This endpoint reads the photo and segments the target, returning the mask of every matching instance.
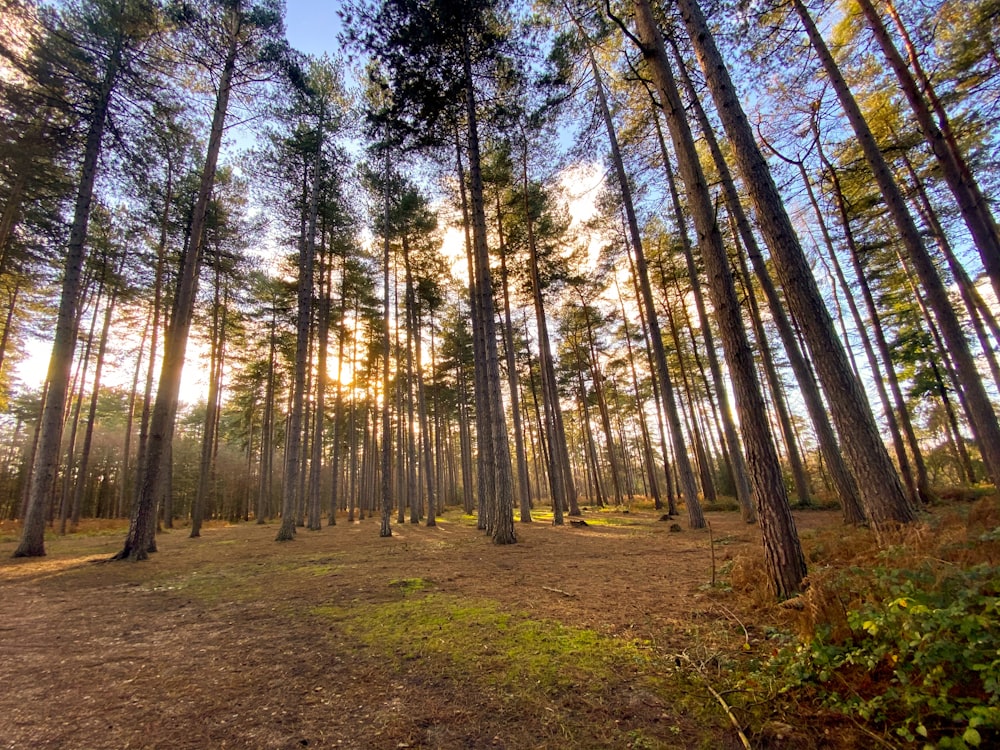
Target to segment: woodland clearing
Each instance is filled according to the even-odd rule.
[[[896,745],[858,722],[788,700],[764,685],[756,695],[734,686],[734,675],[777,651],[809,614],[767,599],[758,528],[744,524],[736,511],[708,511],[711,531],[675,527],[650,508],[585,511],[586,526],[552,526],[544,515],[517,527],[518,544],[498,547],[475,528],[475,519],[450,510],[435,527],[394,523],[392,538],[379,539],[377,518],[299,533],[292,543],[274,543],[275,525],[209,523],[195,540],[182,527],[158,535],[159,552],[143,563],[104,562],[120,547],[123,526],[84,525],[79,533],[48,539],[46,558],[11,559],[17,528],[3,527],[0,545],[0,748],[741,748],[737,722],[753,747],[844,748],[867,744]],[[875,554],[868,531],[843,528],[837,511],[809,510],[794,514],[814,576]],[[966,513],[936,514],[935,539],[969,533]],[[908,538],[915,555],[929,525]]]

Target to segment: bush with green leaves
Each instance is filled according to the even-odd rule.
[[[833,584],[845,591],[866,591],[861,604],[846,613],[850,636],[833,639],[830,626],[820,626],[811,641],[783,651],[770,662],[783,692],[798,698],[815,697],[833,711],[848,714],[887,731],[908,742],[922,743],[927,748],[997,747],[1000,734],[1000,568],[982,565],[968,569],[891,570],[886,568],[846,571],[842,580]]]

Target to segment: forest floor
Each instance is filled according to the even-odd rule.
[[[375,748],[742,748],[737,721],[754,747],[843,748],[872,743],[861,728],[823,715],[788,716],[774,695],[743,696],[741,704],[756,707],[727,716],[726,665],[775,652],[775,639],[795,629],[795,613],[770,601],[763,580],[759,530],[731,511],[708,511],[711,530],[689,530],[683,518],[666,523],[651,509],[585,511],[586,526],[555,526],[541,513],[534,524],[517,524],[518,544],[498,547],[475,528],[475,520],[450,510],[435,527],[394,523],[392,538],[378,538],[378,518],[300,532],[292,543],[275,543],[276,525],[208,523],[201,538],[191,540],[183,527],[159,535],[159,552],[143,563],[106,562],[125,538],[122,524],[85,526],[79,533],[48,539],[45,558],[13,559],[17,528],[0,525],[0,748]],[[815,560],[845,535],[868,533],[843,529],[837,511],[798,511],[795,517],[808,559]]]

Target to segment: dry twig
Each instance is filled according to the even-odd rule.
[[[546,586],[541,586],[544,590],[560,594],[567,597],[573,598],[577,595],[563,590]]]

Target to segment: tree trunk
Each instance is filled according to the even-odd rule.
[[[518,377],[514,344],[513,326],[511,313],[506,252],[502,231],[502,218],[500,214],[500,200],[498,195],[497,201],[499,245],[501,279],[504,311],[503,331],[513,422],[518,479],[519,520],[523,523],[531,522],[530,506],[531,504],[529,478],[522,423]]]
[[[569,463],[567,443],[557,384],[539,271],[537,246],[534,233],[534,222],[529,202],[529,186],[527,166],[527,144],[525,139],[522,152],[522,181],[523,203],[529,253],[528,268],[538,333],[539,365],[546,434],[549,442],[549,476],[552,493],[553,524],[561,526],[563,522],[563,510],[568,504],[575,509],[576,491]]]
[[[275,541],[289,541],[293,539],[303,497],[305,465],[305,452],[303,442],[305,416],[306,383],[310,365],[310,337],[313,307],[315,246],[320,187],[322,179],[322,165],[323,123],[321,114],[318,128],[316,152],[313,157],[306,228],[299,254],[295,361],[291,404],[286,439],[285,469],[282,485],[282,522]]]
[[[617,138],[600,75],[592,49],[588,46],[588,52],[595,79],[595,86],[601,111],[609,137],[612,159],[623,200],[630,237],[638,273],[643,306],[645,307],[650,342],[662,393],[662,401],[669,423],[669,430],[673,445],[680,486],[687,508],[690,528],[704,528],[705,522],[698,498],[696,482],[684,440],[676,401],[668,367],[651,287],[641,235]]]
[[[485,344],[485,370],[493,456],[492,465],[494,469],[491,516],[493,521],[492,538],[495,544],[508,544],[517,542],[513,521],[513,477],[501,387],[496,331],[496,318],[491,284],[483,187],[480,164],[480,154],[475,92],[468,41],[463,40],[467,128],[469,159],[469,188],[480,323],[484,330]]]
[[[701,169],[696,148],[666,55],[663,43],[646,0],[636,0],[637,31],[643,43],[642,52],[651,68],[667,118],[675,155],[693,216],[715,313],[734,389],[756,506],[763,537],[766,563],[771,584],[778,597],[788,597],[801,590],[806,567],[791,514],[777,456],[771,436],[751,350],[744,330],[731,272],[705,179]]]
[[[212,329],[210,333],[210,348],[209,388],[207,397],[199,465],[198,480],[191,511],[191,530],[188,538],[199,538],[205,512],[205,507],[215,479],[214,463],[216,428],[218,420],[221,385],[223,370],[223,356],[225,336],[225,308],[221,298],[221,282],[220,255],[216,246],[214,285],[214,295],[212,309]]]
[[[956,256],[927,193],[926,187],[914,168],[909,158],[904,153],[901,160],[915,189],[918,213],[930,231],[947,262],[967,311],[981,349],[987,361],[996,388],[1000,386],[1000,364],[997,359],[995,350],[996,342],[1000,342],[1000,327],[989,306],[983,299],[962,264]]]
[[[346,332],[344,322],[346,312],[347,284],[348,275],[347,258],[345,254],[342,270],[339,313],[337,325],[337,337],[338,345],[336,382],[334,397],[334,429],[331,462],[331,487],[328,525],[336,525],[336,516],[340,499],[340,494],[344,494],[341,485],[340,469],[343,437],[344,405],[342,382]],[[348,503],[349,522],[353,520],[353,505]]]
[[[949,299],[947,291],[922,240],[901,192],[849,88],[807,9],[800,0],[793,0],[793,5],[837,95],[885,202],[886,206],[921,284],[929,306],[932,310],[953,358],[962,388],[971,408],[972,426],[989,478],[995,483],[1000,483],[1000,429],[993,406],[982,383],[963,331]]]
[[[767,164],[754,139],[753,132],[738,100],[727,70],[709,32],[700,8],[693,0],[679,0],[683,19],[693,43],[725,130],[730,140],[746,186],[755,205],[757,217],[781,276],[789,305],[804,333],[829,401],[830,409],[870,521],[879,534],[898,524],[913,521],[914,515],[884,446],[862,388],[850,369],[843,347],[834,334],[832,324]]]
[[[462,151],[459,137],[456,132],[456,154],[465,239],[466,260],[469,271],[469,297],[473,350],[473,380],[472,385],[475,403],[476,431],[477,444],[475,477],[477,490],[475,500],[477,519],[477,529],[489,532],[490,522],[488,510],[492,502],[487,498],[496,490],[492,479],[496,473],[493,466],[492,437],[489,416],[490,406],[487,396],[485,369],[486,363],[484,331],[481,319],[482,313],[478,299],[479,295],[473,244],[471,209],[469,204],[467,180],[461,157]]]
[[[966,417],[966,421],[971,423],[971,406],[959,384],[959,379],[940,331],[924,299],[920,294],[906,260],[897,248],[897,256],[908,283],[933,340],[941,362],[945,369],[952,387]],[[932,363],[933,359],[928,357]]]
[[[582,374],[582,369],[577,370],[578,396],[580,415],[583,431],[583,438],[585,446],[585,465],[589,468],[589,472],[593,485],[593,492],[589,495],[598,507],[602,507],[606,505],[599,460],[587,407],[587,393]]]
[[[277,316],[276,305],[272,305],[271,314],[268,331],[268,362],[262,418],[259,481],[255,516],[257,524],[264,524],[270,511],[272,482],[274,422],[275,396],[276,344],[276,334]]]
[[[885,378],[891,392],[896,411],[895,419],[910,449],[916,471],[914,502],[928,504],[936,497],[931,489],[926,467],[899,382],[875,301],[862,265],[859,252],[851,229],[847,204],[840,186],[839,178],[833,165],[827,160],[820,147],[820,152],[833,188],[853,270],[868,313],[868,327],[859,326],[864,341],[869,342],[864,331],[870,331],[883,363]],[[878,383],[881,379],[875,359],[871,356],[874,377]],[[886,403],[887,409],[891,415],[891,407]],[[845,295],[850,293],[845,284]]]
[[[66,415],[71,425],[66,451],[66,465],[63,478],[60,502],[60,534],[66,534],[71,507],[71,491],[75,469],[77,436],[94,337],[104,285],[103,275],[95,294],[93,303],[94,307],[89,330],[71,391],[76,391],[75,401],[72,405],[72,416]]]
[[[793,5],[820,60],[854,132],[908,256],[920,281],[929,306],[933,311],[954,361],[961,385],[972,411],[972,428],[981,452],[987,473],[994,484],[1000,484],[1000,424],[980,378],[960,324],[951,303],[946,289],[922,240],[900,190],[846,82],[802,0],[792,0]],[[910,520],[914,514],[911,509],[906,517],[894,520]],[[858,484],[864,489],[868,483],[862,479]]]
[[[695,408],[695,397],[692,386],[689,380],[686,366],[682,356],[683,346],[676,320],[670,307],[667,303],[665,310],[668,325],[677,355],[678,363],[681,374],[681,382],[689,409],[685,410],[685,420],[694,450],[704,499],[709,503],[717,502],[717,496],[711,463],[706,449],[704,436],[700,427]]]
[[[621,309],[625,341],[627,349],[627,355],[635,398],[635,403],[638,420],[640,425],[643,451],[643,460],[648,488],[648,495],[654,500],[654,509],[658,510],[662,508],[662,501],[655,470],[655,464],[645,407],[640,389],[640,384],[635,363],[635,355],[632,344],[632,335],[629,328],[628,319],[623,296],[615,276],[615,285]]]
[[[61,293],[52,350],[49,363],[36,453],[20,541],[12,556],[17,557],[45,555],[44,532],[46,507],[51,497],[58,470],[63,421],[77,332],[76,324],[91,205],[111,96],[121,67],[122,58],[121,39],[116,39],[96,97],[88,128],[65,260]]]
[[[137,449],[133,497],[133,505],[138,503],[142,479],[153,398],[153,389],[156,372],[158,346],[163,304],[163,294],[170,211],[171,203],[173,199],[173,160],[168,156],[166,160],[167,174],[163,208],[160,218],[159,237],[154,275],[153,304],[151,315],[151,328],[150,347],[144,388]],[[172,528],[172,518],[165,518],[165,527]]]
[[[535,377],[535,370],[531,362],[530,349],[530,332],[528,326],[528,316],[527,311],[522,311],[522,326],[528,354],[528,366],[529,386],[532,398],[532,404],[534,415],[534,423],[539,448],[535,454],[537,479],[539,468],[544,465],[545,483],[539,478],[537,482],[540,494],[542,486],[547,487],[545,494],[551,505],[554,501],[555,493],[553,484],[551,455],[548,445],[547,426],[548,414],[543,418],[539,403],[539,385]],[[546,397],[543,384],[543,402]],[[539,361],[538,369],[541,374],[541,365]]]
[[[79,464],[77,471],[77,478],[72,506],[71,521],[71,529],[75,531],[79,525],[82,505],[93,439],[101,380],[112,318],[116,306],[117,294],[113,291],[107,302],[97,353],[91,398]]]
[[[422,360],[422,348],[421,321],[417,302],[407,239],[404,234],[403,241],[405,281],[406,285],[406,302],[408,317],[408,338],[412,335],[415,352],[415,356],[408,353],[408,370],[416,385],[416,407],[419,423],[420,445],[415,445],[414,470],[420,469],[419,473],[423,479],[422,487],[427,499],[427,526],[436,526],[434,464],[429,421],[427,409]],[[411,386],[410,432],[413,433],[413,416],[412,409],[413,395]],[[415,366],[411,360],[415,359]]]
[[[588,361],[593,387],[594,397],[597,403],[601,426],[605,436],[606,449],[614,496],[615,506],[622,506],[624,500],[622,470],[616,448],[607,401],[604,391],[604,376],[599,366],[594,335],[590,318],[592,308],[588,308],[585,302],[581,297],[580,304],[585,319],[587,338],[586,344]],[[583,386],[581,369],[581,388]],[[582,392],[581,397],[585,397],[586,393]],[[577,342],[578,346],[583,342]]]
[[[736,258],[739,266],[747,301],[764,371],[771,393],[775,411],[787,449],[789,462],[799,506],[808,506],[812,504],[809,482],[798,445],[782,383],[771,350],[745,256],[740,247],[737,227],[732,227],[732,235],[737,247]]]
[[[238,29],[240,21],[238,9],[231,10],[227,53],[219,85],[205,161],[191,223],[190,239],[184,256],[175,299],[175,316],[164,340],[164,355],[159,385],[153,410],[139,493],[123,548],[113,559],[143,560],[154,546],[156,504],[163,495],[169,480],[169,450],[172,443],[180,383],[198,283],[204,226],[212,191],[239,46]]]
[[[465,375],[465,369],[460,361],[457,367],[459,414],[458,413],[462,485],[462,499],[463,509],[466,515],[470,515],[474,512],[475,502],[472,491],[474,480],[470,428],[470,419],[468,413],[468,390]]]
[[[784,347],[814,423],[821,420],[826,428],[815,428],[821,448],[838,465],[840,474],[845,477],[841,501],[857,505],[856,493],[848,491],[854,480],[847,481],[847,472],[837,445],[824,445],[824,440],[833,436],[817,387],[800,352],[781,302],[762,257],[758,244],[743,207],[727,162],[723,156],[714,132],[687,71],[683,64],[674,39],[668,36],[674,61],[694,114],[712,155],[714,164],[719,174],[730,219],[735,225],[733,232],[734,241],[741,239],[753,263]],[[800,504],[809,504],[808,482],[800,455],[791,428],[791,422],[771,353],[761,326],[756,330],[766,373],[789,451],[789,460]],[[738,251],[737,255],[744,273],[751,313],[755,326],[760,318],[759,312],[749,279],[743,254]]]
[[[659,122],[654,113],[655,121],[677,229],[685,259],[689,282],[693,293],[713,384],[719,400],[719,417],[722,425],[725,442],[729,453],[734,484],[743,520],[747,523],[755,523],[756,520],[748,477],[746,463],[733,420],[728,393],[724,381],[704,300],[685,219],[665,143],[662,138]]]
[[[139,348],[136,365],[130,390],[122,452],[122,462],[114,514],[115,518],[121,517],[124,513],[126,497],[130,496],[129,492],[132,468],[131,461],[131,447],[136,403],[138,396],[138,387],[146,344],[150,331],[155,325],[155,320],[152,310],[147,316]]]
[[[653,354],[645,308],[640,304],[638,310],[642,336],[647,357],[647,362],[657,414],[657,426],[661,451],[663,456],[663,466],[666,483],[668,515],[673,516],[678,514],[669,450],[665,427],[664,413],[665,409],[662,403],[664,391],[659,385],[656,366]],[[642,297],[638,275],[633,257],[628,244],[626,248],[635,295],[638,302]]]
[[[311,456],[307,494],[308,500],[308,528],[313,531],[322,529],[321,516],[322,505],[321,498],[321,481],[326,403],[326,386],[327,382],[329,326],[332,276],[332,252],[321,253],[321,276],[319,305],[317,313],[317,334],[318,344],[315,391],[315,410],[311,446]],[[330,526],[334,524],[335,509],[331,508]]]
[[[382,390],[381,419],[381,436],[382,440],[380,461],[381,469],[380,505],[381,507],[380,538],[392,537],[391,523],[392,501],[391,457],[390,368],[391,345],[390,338],[390,261],[391,245],[390,236],[389,153],[386,149],[384,171],[384,210],[383,275],[383,316],[381,333],[383,337],[381,382]],[[373,423],[372,431],[374,439],[375,428]]]
[[[421,491],[418,474],[419,468],[418,440],[414,390],[415,380],[414,345],[415,311],[416,303],[414,285],[410,266],[408,237],[405,228],[401,234],[401,243],[403,251],[404,275],[404,312],[406,340],[405,345],[405,377],[398,387],[398,392],[406,404],[406,416],[405,435],[401,434],[406,446],[406,495],[409,499],[410,507],[410,523],[416,524],[420,522],[422,511]],[[402,423],[400,433],[404,432]],[[397,337],[399,329],[397,325]]]

